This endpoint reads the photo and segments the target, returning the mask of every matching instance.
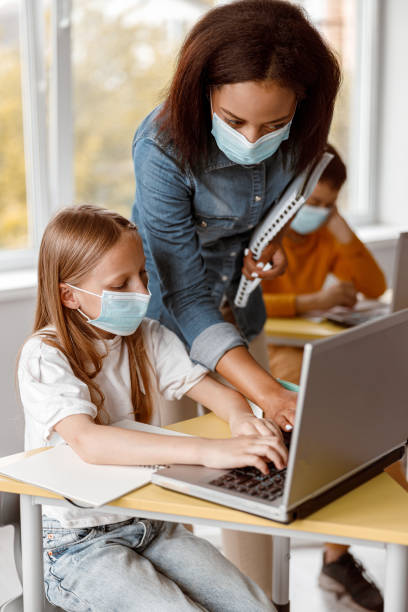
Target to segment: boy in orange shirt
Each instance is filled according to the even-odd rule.
[[[307,203],[303,206],[294,219],[282,242],[288,261],[288,266],[285,274],[272,280],[267,280],[262,282],[265,304],[268,316],[282,317],[300,315],[312,310],[325,310],[335,306],[355,306],[357,291],[369,298],[377,298],[385,291],[386,285],[383,273],[369,251],[357,237],[337,210],[336,203],[339,191],[346,179],[346,167],[333,147],[328,146],[327,150],[335,155],[332,161],[328,164]],[[326,288],[322,288],[329,272],[337,277],[338,282]]]
[[[346,179],[346,168],[336,150],[328,144],[327,150],[335,155],[326,168],[308,201],[296,215],[282,242],[288,261],[288,266],[285,274],[272,280],[266,280],[262,283],[264,300],[268,316],[282,317],[300,315],[313,310],[324,310],[337,306],[354,306],[359,291],[369,298],[377,298],[386,290],[384,274],[369,251],[358,238],[338,211],[336,205],[338,194]],[[351,605],[358,606],[358,610],[383,611],[383,599],[377,587],[364,573],[364,569],[348,551],[348,546],[326,543],[319,583],[321,587],[351,599]],[[297,348],[272,346],[270,350],[271,374],[299,383],[302,355],[303,351]],[[328,273],[335,275],[338,281],[327,288],[323,287]]]

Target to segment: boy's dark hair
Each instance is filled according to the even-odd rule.
[[[347,172],[346,167],[339,154],[335,148],[331,145],[327,143],[326,150],[327,152],[331,153],[335,156],[329,163],[323,172],[318,182],[326,182],[330,183],[333,188],[339,191],[346,180],[347,176]]]

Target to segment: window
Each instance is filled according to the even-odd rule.
[[[73,6],[73,70],[75,137],[74,161],[75,173],[75,201],[95,203],[114,209],[126,216],[130,216],[134,187],[134,177],[131,154],[131,144],[135,130],[145,116],[162,100],[165,89],[172,75],[178,50],[187,32],[211,3],[182,0],[125,1],[114,3],[109,0],[75,0]]]
[[[338,204],[341,210],[357,224],[376,221],[376,212],[373,206],[373,187],[376,174],[376,152],[375,132],[372,128],[376,123],[377,112],[376,103],[378,96],[378,35],[379,5],[377,0],[302,0],[301,3],[322,35],[328,42],[337,55],[342,71],[342,83],[336,103],[329,140],[338,150],[345,162],[348,170],[348,179],[340,194]]]
[[[21,86],[21,72],[19,42],[19,23],[18,19],[19,9],[18,2],[10,0],[0,3],[0,249],[21,249],[29,246],[28,223],[27,214],[24,159],[22,103]]]
[[[131,143],[135,129],[146,114],[161,101],[172,74],[178,50],[187,32],[205,11],[224,0],[53,0],[0,0],[0,268],[33,265],[43,229],[54,209],[72,202],[92,202],[113,208],[129,216],[134,190]],[[349,169],[348,187],[343,190],[341,208],[354,220],[375,220],[375,211],[371,204],[372,178],[375,174],[375,134],[377,87],[378,22],[379,0],[303,0],[302,4],[316,25],[337,53],[343,70],[343,83],[336,107],[330,139],[344,157]]]

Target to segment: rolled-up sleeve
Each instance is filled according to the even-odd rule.
[[[225,352],[236,346],[246,345],[243,339],[234,326],[225,322],[214,301],[207,278],[205,265],[195,225],[192,204],[194,189],[193,182],[172,157],[149,138],[135,139],[133,154],[136,178],[136,205],[140,229],[158,275],[163,302],[176,323],[190,349],[192,359],[213,370],[217,362]]]

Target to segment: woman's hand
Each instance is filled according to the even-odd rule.
[[[287,390],[264,369],[255,360],[249,352],[246,347],[239,346],[231,349],[217,362],[216,371],[233,385],[242,395],[250,400],[262,409],[266,418],[272,421],[285,431],[289,431],[294,423],[297,398],[297,393]],[[230,414],[225,420],[230,420]]]
[[[279,241],[273,241],[264,248],[258,261],[254,259],[252,251],[246,249],[243,262],[242,272],[248,280],[253,280],[256,278],[271,280],[285,272],[287,265],[287,260],[285,252]],[[270,263],[273,267],[269,270],[265,271],[263,269],[266,263]]]
[[[289,431],[293,428],[295,417],[296,405],[298,394],[282,387],[277,391],[266,398],[263,402],[258,404],[262,409],[266,418],[270,421],[272,421],[278,425],[282,430]]]
[[[253,466],[259,469],[263,474],[269,474],[267,463],[272,461],[278,470],[282,469],[287,465],[288,452],[281,439],[276,435],[253,435],[249,436],[245,435],[227,439],[219,439],[215,440],[203,439],[200,440],[200,464],[208,467],[226,469],[249,466]]]
[[[229,424],[232,436],[249,435],[278,436],[278,438],[282,439],[281,431],[275,423],[267,419],[255,417],[251,412],[246,414],[241,414],[233,416],[229,419]]]

